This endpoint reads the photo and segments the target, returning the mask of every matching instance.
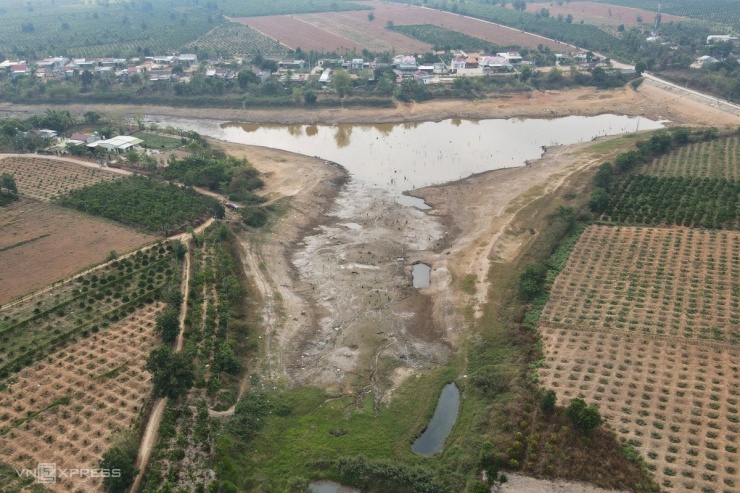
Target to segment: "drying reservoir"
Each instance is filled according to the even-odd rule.
[[[446,438],[450,433],[456,420],[458,414],[460,402],[460,393],[455,383],[450,383],[444,387],[439,399],[433,416],[429,424],[420,437],[416,440],[412,446],[412,451],[420,455],[429,456],[433,455],[442,451]]]
[[[571,116],[553,119],[509,119],[467,120],[453,119],[436,122],[393,124],[289,125],[270,125],[221,122],[210,120],[167,119],[158,123],[196,131],[204,135],[231,142],[275,148],[320,158],[343,165],[355,179],[368,186],[389,190],[402,204],[424,206],[421,200],[404,196],[403,192],[426,186],[454,181],[481,172],[497,169],[524,166],[526,162],[541,158],[544,146],[565,145],[589,141],[597,137],[662,128],[663,124],[648,119],[606,114],[592,117]]]
[[[425,288],[430,286],[430,276],[431,270],[430,266],[422,263],[418,263],[413,265],[412,273],[413,281],[413,286],[416,288]]]

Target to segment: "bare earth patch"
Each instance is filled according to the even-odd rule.
[[[86,267],[103,261],[111,250],[116,250],[119,254],[126,253],[155,240],[155,237],[143,234],[108,221],[97,219],[51,204],[24,198],[0,209],[0,264],[4,266],[0,271],[0,305],[74,274]]]

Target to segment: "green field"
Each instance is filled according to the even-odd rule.
[[[163,136],[144,132],[141,132],[134,135],[145,142],[143,142],[142,146],[150,149],[161,149],[170,150],[180,147],[184,144],[181,139]]]
[[[740,178],[740,171],[738,167],[740,159],[740,138],[734,136],[723,139],[706,142],[698,142],[678,149],[666,155],[655,159],[652,163],[646,164],[639,168],[639,172],[652,176],[671,177],[681,176],[685,177],[722,178],[736,180]]]
[[[70,57],[125,56],[148,53],[153,54],[178,50],[207,32],[220,22],[219,17],[190,1],[161,0],[137,3],[122,2],[89,5],[81,1],[60,2],[53,0],[40,0],[7,6],[0,7],[0,52],[8,57],[15,55],[30,59],[40,58],[51,55],[65,55]]]
[[[232,56],[261,54],[268,57],[280,57],[286,55],[288,51],[286,47],[274,40],[245,25],[229,22],[221,24],[188,45],[188,49],[199,54],[206,53],[210,55]]]
[[[188,226],[205,220],[209,217],[223,215],[223,206],[215,199],[200,194],[193,189],[170,184],[139,176],[131,176],[111,183],[100,183],[70,192],[57,199],[58,204],[96,215],[151,232],[165,234],[182,231]]]
[[[393,27],[393,30],[407,36],[424,42],[432,45],[434,50],[442,50],[459,49],[467,51],[480,51],[488,53],[495,53],[507,48],[495,45],[487,41],[458,32],[434,25],[428,24],[423,24],[419,25],[406,25]]]
[[[223,0],[217,4],[220,12],[227,16],[234,17],[242,17],[307,13],[330,12],[349,10],[359,10],[368,9],[367,6],[359,5],[346,0],[272,0],[268,1],[260,0]]]

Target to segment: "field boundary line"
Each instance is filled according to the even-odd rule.
[[[650,333],[635,332],[623,329],[598,329],[579,324],[564,324],[556,322],[547,321],[537,323],[538,330],[541,328],[562,329],[569,331],[575,331],[595,333],[599,333],[609,335],[628,336],[637,339],[641,338],[678,344],[689,344],[695,346],[709,346],[722,349],[735,349],[740,350],[740,344],[735,344],[727,342],[720,342],[707,339],[694,339],[678,338],[673,335],[666,335]]]

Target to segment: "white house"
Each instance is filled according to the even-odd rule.
[[[360,58],[361,59],[352,59],[349,65],[349,69],[352,70],[363,70],[364,66],[364,60]]]
[[[465,69],[466,67],[466,58],[465,58],[461,56],[456,56],[458,57],[453,58],[451,62],[451,68],[452,70],[456,70]]]
[[[511,51],[509,52],[501,53],[497,53],[497,56],[505,59],[512,65],[516,65],[521,63],[523,59],[519,53],[520,52]]]

